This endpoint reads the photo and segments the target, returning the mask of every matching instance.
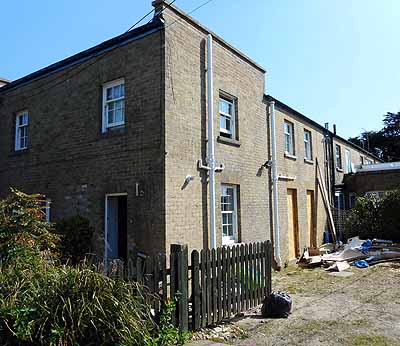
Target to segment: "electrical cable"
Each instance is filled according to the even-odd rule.
[[[75,71],[73,70],[81,65],[79,64],[75,67],[73,67],[64,72],[61,76],[57,77],[52,80],[47,82],[37,88],[41,88],[38,92],[24,98],[26,100],[36,96],[46,91],[51,88],[53,88],[63,83],[67,80],[73,77],[82,72],[93,65],[97,62],[101,60],[106,54],[102,53],[97,57],[92,58],[94,59],[91,63],[84,66],[75,73],[68,75],[69,73]],[[187,13],[188,16],[214,0],[208,0]],[[124,33],[129,32],[133,27],[139,23],[151,13],[156,9],[154,9],[148,13]],[[182,20],[178,19],[163,28],[165,29],[167,28]],[[160,14],[166,9],[173,4],[177,0],[174,0],[166,6],[160,13]],[[58,79],[65,77],[65,78],[54,84],[50,85],[50,84]],[[24,93],[25,92],[21,92],[13,96],[14,98]],[[48,85],[50,86],[46,89],[41,89],[47,86]],[[0,96],[1,98],[1,93]]]

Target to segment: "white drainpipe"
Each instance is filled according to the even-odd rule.
[[[282,263],[280,249],[280,227],[279,220],[278,185],[279,176],[278,175],[277,162],[276,157],[277,157],[276,134],[275,104],[273,100],[269,102],[270,107],[271,125],[271,132],[272,154],[272,172],[273,194],[273,213],[274,235],[274,255],[276,263],[278,268],[282,268]]]
[[[214,145],[214,137],[213,114],[213,71],[212,48],[213,40],[211,34],[208,34],[207,41],[207,72],[208,94],[208,155],[209,175],[210,197],[210,234],[211,241],[210,243],[212,249],[217,247],[215,216],[215,168]]]

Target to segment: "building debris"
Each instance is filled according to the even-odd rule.
[[[343,262],[336,262],[326,269],[326,271],[331,271],[340,272],[350,268],[350,264],[346,261],[341,261]]]
[[[329,243],[323,245],[318,249],[306,248],[297,263],[299,266],[309,268],[323,266],[327,267],[327,271],[331,271],[340,272],[350,268],[350,264],[355,265],[360,268],[365,268],[371,265],[382,262],[400,260],[400,244],[393,244],[393,241],[376,239],[370,240],[363,240],[358,237],[349,238],[347,243],[339,246],[337,250],[333,253],[334,245]]]

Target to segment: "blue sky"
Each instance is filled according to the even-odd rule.
[[[275,97],[322,124],[326,122],[337,124],[339,134],[345,137],[357,135],[364,129],[380,129],[382,117],[387,111],[399,112],[400,60],[400,1],[393,0],[214,0],[191,15],[267,69],[267,92]],[[5,1],[2,5],[2,30],[0,48],[0,76],[15,79],[101,42],[125,31],[144,14],[151,9],[151,0],[36,0]],[[176,0],[175,4],[188,12],[207,0]]]

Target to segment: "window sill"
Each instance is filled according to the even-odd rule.
[[[339,173],[343,173],[343,169],[336,167],[336,171],[341,172]]]
[[[100,135],[101,138],[110,137],[112,137],[126,134],[127,131],[125,126],[120,126],[116,127],[112,127],[107,129],[106,132],[101,132]]]
[[[26,149],[21,149],[12,151],[9,155],[9,157],[11,157],[23,155],[28,152],[29,152],[29,148],[24,148]]]
[[[313,165],[314,163],[314,161],[312,160],[310,160],[306,158],[304,158],[304,162],[308,164]]]
[[[291,154],[287,152],[284,153],[284,157],[285,157],[292,160],[297,160],[297,156]]]
[[[221,143],[231,145],[236,147],[240,147],[241,144],[240,141],[222,136],[218,136],[217,139],[218,142]]]

